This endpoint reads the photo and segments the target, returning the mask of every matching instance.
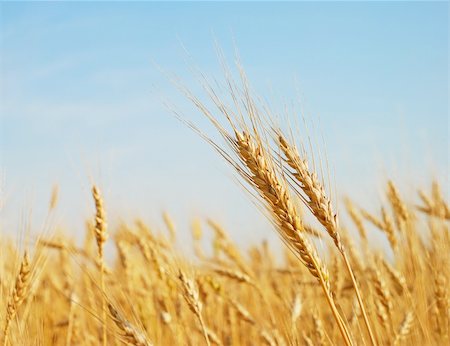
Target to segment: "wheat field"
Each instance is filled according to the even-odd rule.
[[[181,115],[176,116],[198,134],[227,162],[262,213],[273,226],[283,244],[283,257],[274,254],[269,243],[253,244],[245,249],[239,248],[226,230],[212,219],[192,220],[192,237],[195,257],[184,256],[177,248],[177,230],[169,214],[162,215],[167,228],[159,231],[139,220],[112,228],[108,226],[108,201],[103,199],[101,187],[92,186],[92,218],[86,222],[84,242],[79,244],[61,230],[28,236],[19,247],[4,235],[0,240],[0,311],[1,341],[3,345],[337,345],[445,345],[449,343],[450,209],[438,181],[431,181],[428,187],[417,186],[417,198],[408,200],[396,181],[385,181],[383,205],[363,205],[348,198],[342,199],[338,210],[323,176],[305,149],[306,138],[301,138],[274,117],[251,93],[246,77],[242,75],[239,83],[227,79],[227,99],[221,98],[205,79],[202,83],[211,104],[202,101],[181,85],[176,85],[210,123],[222,140],[214,140]],[[371,245],[371,232],[381,232],[390,248],[382,251]],[[206,246],[202,239],[204,232],[213,232],[213,243]],[[55,191],[49,206],[49,214],[56,213],[57,195]],[[115,251],[107,256],[105,245],[114,245]],[[340,221],[344,215],[352,222],[343,227]]]

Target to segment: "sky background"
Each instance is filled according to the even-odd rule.
[[[0,7],[0,164],[4,205],[1,212],[2,232],[15,233],[25,215],[32,211],[33,227],[38,229],[43,222],[53,184],[60,186],[60,199],[55,223],[64,226],[73,234],[82,234],[85,220],[94,213],[89,187],[94,180],[104,191],[106,207],[112,223],[138,215],[155,226],[161,226],[160,211],[168,209],[186,240],[189,221],[196,216],[214,218],[223,223],[241,244],[275,237],[270,227],[235,181],[231,170],[202,140],[174,118],[161,100],[166,99],[207,132],[213,130],[156,66],[177,75],[194,91],[200,90],[189,67],[193,62],[210,77],[223,78],[214,45],[216,40],[231,63],[236,48],[254,89],[279,109],[286,103],[295,102],[298,110],[316,128],[317,138],[324,137],[326,151],[339,196],[349,195],[371,210],[377,210],[382,198],[380,190],[388,176],[397,181],[406,195],[413,197],[416,186],[429,183],[430,177],[438,177],[448,186],[449,131],[448,116],[448,3],[367,3],[37,3],[1,3]]]

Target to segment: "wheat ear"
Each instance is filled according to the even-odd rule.
[[[121,330],[123,334],[123,338],[128,342],[126,343],[135,346],[150,346],[153,344],[147,340],[145,336],[136,329],[131,323],[126,320],[112,304],[108,303],[108,309],[111,317],[117,327]]]
[[[413,324],[414,320],[414,316],[412,312],[410,310],[405,316],[396,335],[394,340],[393,345],[397,345],[409,335],[411,331]]]
[[[100,268],[100,275],[102,295],[102,342],[103,346],[107,346],[107,304],[105,294],[105,275],[104,252],[104,245],[108,237],[107,230],[106,215],[104,210],[103,201],[98,188],[94,185],[92,189],[92,193],[95,204],[96,211],[95,220],[95,225],[94,229],[95,235],[98,251],[98,261]]]
[[[441,192],[439,184],[437,182],[433,182],[432,187],[432,193],[431,198],[426,195],[422,190],[419,190],[419,196],[425,206],[417,206],[416,208],[421,211],[429,215],[448,220],[450,220],[450,208],[448,204],[444,199]]]
[[[287,173],[292,175],[297,184],[304,194],[298,193],[302,200],[316,218],[324,227],[338,249],[344,261],[355,291],[372,344],[377,345],[373,334],[356,279],[340,238],[337,214],[333,212],[331,201],[326,194],[325,189],[315,173],[310,170],[306,159],[302,159],[295,145],[291,145],[281,131],[277,131],[278,142],[279,146],[285,157],[285,161],[289,168],[286,169]]]
[[[12,321],[16,315],[18,309],[25,299],[28,293],[29,283],[30,285],[31,270],[29,258],[28,253],[25,251],[20,267],[19,273],[16,279],[15,285],[11,296],[7,306],[5,327],[3,333],[3,345],[6,346],[8,341],[8,333],[10,325]]]
[[[331,291],[328,272],[326,268],[322,263],[313,246],[304,235],[303,225],[292,202],[286,185],[276,173],[272,163],[258,138],[252,138],[246,131],[240,132],[235,130],[236,142],[235,140],[236,149],[240,157],[250,172],[247,176],[248,181],[257,188],[260,195],[266,202],[269,210],[274,217],[275,223],[279,232],[288,245],[298,254],[301,260],[311,273],[321,284],[328,301],[346,342],[351,345],[350,337],[347,329],[338,313],[331,295]]]
[[[380,321],[382,322],[385,327],[389,327],[392,331],[392,314],[393,306],[392,297],[388,288],[379,270],[375,267],[373,270],[373,275],[372,275],[375,291],[378,297],[378,303],[381,304],[377,306],[377,309]]]
[[[182,91],[193,103],[210,121],[225,140],[236,156],[237,160],[197,129],[192,123],[184,122],[210,144],[233,166],[238,173],[262,199],[262,206],[272,217],[272,221],[285,244],[289,246],[311,273],[320,283],[347,346],[352,344],[349,332],[335,305],[331,292],[328,272],[320,260],[314,247],[307,239],[302,222],[291,199],[287,184],[284,178],[280,176],[279,172],[269,152],[268,144],[264,141],[259,132],[260,122],[258,115],[258,110],[251,96],[242,70],[241,72],[244,90],[238,96],[232,81],[228,79],[231,96],[234,100],[235,110],[229,109],[220,99],[205,79],[204,87],[216,107],[232,127],[232,131],[225,129],[206,106],[188,90],[180,86]],[[239,105],[239,96],[242,96],[246,115],[251,122],[251,127],[246,125],[242,111]]]
[[[388,181],[387,191],[387,195],[390,202],[396,218],[397,225],[401,231],[404,225],[410,218],[407,208],[404,202],[401,198],[398,189],[392,181]]]
[[[381,210],[382,220],[379,219],[370,213],[365,210],[361,209],[361,215],[367,220],[380,230],[384,232],[388,239],[390,245],[395,254],[397,249],[398,243],[397,235],[396,235],[393,223],[386,210],[382,206]]]
[[[182,285],[183,292],[183,296],[188,305],[190,309],[198,319],[203,332],[204,337],[207,345],[210,346],[210,343],[208,335],[201,311],[202,309],[202,305],[199,298],[199,292],[193,281],[187,278],[184,273],[180,269],[178,277]]]

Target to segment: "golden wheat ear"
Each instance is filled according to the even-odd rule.
[[[236,171],[243,180],[250,187],[261,206],[275,227],[284,242],[296,255],[320,284],[326,297],[346,344],[351,345],[352,341],[347,327],[334,302],[330,284],[328,270],[318,255],[314,245],[308,240],[303,223],[292,199],[284,174],[280,170],[272,155],[257,104],[252,97],[245,76],[241,72],[243,92],[238,92],[239,88],[233,88],[234,82],[228,79],[229,90],[231,98],[235,100],[235,109],[231,109],[225,105],[217,95],[214,89],[205,81],[204,87],[213,102],[228,125],[229,130],[225,128],[207,107],[186,88],[181,88],[184,93],[215,127],[226,143],[231,152],[222,148],[198,130],[195,126],[187,124],[193,129],[213,147]],[[341,247],[338,233],[334,231],[338,228],[333,226],[333,234],[337,244]],[[336,222],[334,217],[326,222]]]
[[[106,287],[105,286],[105,271],[104,250],[104,246],[108,238],[107,230],[106,215],[103,204],[103,200],[101,196],[100,191],[97,186],[94,185],[92,188],[92,195],[94,200],[96,213],[95,216],[95,225],[94,229],[98,252],[98,262],[100,270],[100,276],[102,295],[102,342],[103,346],[107,346],[107,306],[105,294]]]
[[[183,296],[189,308],[192,312],[198,319],[201,326],[202,332],[203,330],[203,335],[208,346],[210,345],[209,337],[206,328],[202,315],[202,310],[203,306],[200,300],[198,288],[196,286],[193,280],[187,278],[183,271],[180,268],[178,277],[181,283],[182,288]]]
[[[10,326],[12,321],[15,317],[19,308],[24,301],[27,297],[29,290],[31,275],[31,268],[29,256],[27,251],[25,251],[20,266],[19,272],[16,278],[15,284],[7,305],[5,324],[3,332],[3,338],[4,340],[3,345],[6,346],[8,342],[8,334]]]
[[[146,338],[144,334],[140,333],[130,322],[126,320],[112,304],[108,302],[108,307],[109,313],[114,323],[122,333],[121,337],[130,345],[137,346],[152,346],[153,344]]]
[[[341,239],[337,214],[333,211],[333,207],[330,198],[327,196],[325,188],[315,172],[310,169],[306,158],[301,156],[295,145],[291,144],[283,134],[281,130],[275,130],[275,136],[280,150],[284,156],[284,165],[282,164],[285,174],[291,177],[294,182],[292,185],[300,198],[314,216],[323,226],[333,241],[336,247],[339,251],[346,266],[347,271],[351,279],[363,316],[366,327],[369,334],[372,345],[377,345],[362,297],[360,290],[347,254]],[[366,240],[364,229],[360,228],[360,232]],[[354,211],[351,209],[356,220],[360,221]]]

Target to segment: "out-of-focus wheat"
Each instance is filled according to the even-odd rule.
[[[278,257],[259,257],[271,252],[266,243],[255,245],[246,253],[237,249],[241,263],[251,274],[245,274],[233,259],[219,262],[212,254],[213,243],[209,248],[201,243],[204,258],[194,264],[177,250],[177,244],[168,247],[163,240],[164,235],[155,232],[141,221],[133,224],[119,224],[112,232],[111,240],[119,251],[107,257],[108,269],[105,273],[105,291],[101,287],[101,280],[98,274],[98,253],[93,253],[60,234],[55,238],[39,239],[37,245],[47,259],[45,266],[39,268],[40,277],[38,281],[30,280],[32,265],[27,255],[23,256],[19,271],[7,258],[17,258],[17,251],[5,238],[1,238],[0,270],[2,274],[0,289],[5,292],[14,287],[1,306],[5,314],[0,318],[4,327],[3,344],[31,344],[36,341],[43,345],[100,344],[103,339],[103,312],[96,307],[105,299],[110,320],[107,330],[107,342],[112,345],[122,342],[136,345],[161,344],[206,344],[206,336],[211,344],[224,345],[232,339],[233,344],[310,345],[340,343],[339,328],[331,317],[329,306],[317,292],[318,281],[308,280],[310,270],[287,255],[284,261]],[[404,237],[416,238],[412,232],[419,232],[428,240],[414,244],[420,255],[406,251],[407,241],[399,241],[394,261],[370,246],[371,234],[367,228],[368,245],[364,266],[356,271],[368,312],[374,319],[373,329],[378,344],[404,344],[443,345],[448,343],[449,299],[448,293],[450,246],[447,221],[431,213],[422,214],[430,227],[421,228],[418,219],[421,212],[409,209],[410,220],[404,226]],[[335,252],[326,262],[334,275],[331,287],[340,286],[333,293],[355,344],[368,343],[368,336],[358,318],[362,314],[350,290],[351,283],[343,264]],[[231,243],[231,237],[222,229],[221,237]],[[185,273],[195,273],[195,280],[191,280]],[[356,210],[363,209],[355,204]],[[180,268],[183,274],[178,278]]]

